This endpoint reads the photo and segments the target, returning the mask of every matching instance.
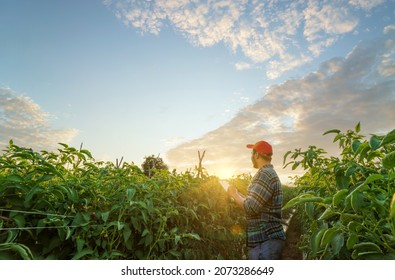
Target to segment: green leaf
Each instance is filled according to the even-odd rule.
[[[340,133],[341,131],[337,129],[331,129],[333,130],[329,130],[323,133],[323,135],[326,135],[330,133]]]
[[[323,235],[326,231],[328,229],[322,228],[324,229],[318,229],[312,233],[310,241],[312,253],[313,257],[315,257],[320,247],[321,241]]]
[[[313,202],[322,202],[323,200],[323,198],[314,196],[311,194],[303,194],[299,196],[292,199],[282,208],[283,210],[294,207],[295,206],[302,203]]]
[[[358,233],[361,229],[362,231],[362,227],[360,223],[354,221],[350,221],[347,226],[347,227],[350,232],[353,232]],[[347,213],[343,214],[344,215]]]
[[[368,176],[364,183],[364,184],[368,184],[378,180],[380,180],[384,179],[384,176],[381,174],[372,174]]]
[[[299,161],[298,161],[294,162],[294,164],[292,166],[292,170],[294,170],[299,166],[301,162]]]
[[[33,260],[34,258],[32,253],[29,248],[25,245],[24,244],[20,244],[10,243],[9,245],[11,250],[18,252],[23,259],[26,260]]]
[[[395,218],[395,192],[394,195],[393,195],[390,207],[390,218]]]
[[[359,253],[358,255],[358,259],[369,260],[395,260],[395,255],[394,253],[390,253],[385,255],[380,253],[372,252],[365,252],[363,253]]]
[[[380,247],[376,244],[372,242],[360,242],[362,243],[358,243],[353,246],[353,249],[358,251],[361,252],[370,252],[383,253]]]
[[[283,165],[285,165],[286,159],[287,159],[288,155],[292,153],[292,151],[288,151],[284,154],[283,161]]]
[[[142,228],[142,223],[140,222],[139,221],[137,218],[133,217],[131,217],[131,221],[134,229],[135,229],[139,232],[141,232]]]
[[[5,240],[5,243],[11,243],[16,240],[16,239],[18,235],[18,231],[16,230],[8,230],[6,242]]]
[[[172,249],[167,252],[169,253],[173,256],[178,258],[182,256],[183,255],[179,252],[175,250]]]
[[[367,153],[370,149],[369,143],[365,142],[362,142],[358,147],[356,151],[353,151],[355,156],[358,155],[359,155],[359,161],[362,161],[365,157]]]
[[[361,125],[359,121],[355,128],[355,130],[358,134],[361,130]]]
[[[123,229],[125,224],[123,222],[117,221],[117,227],[119,231]]]
[[[367,185],[375,181],[384,179],[384,176],[381,174],[370,174],[367,179],[361,184],[352,191],[347,197],[348,198],[352,197],[354,194],[355,193],[361,190]]]
[[[324,211],[324,213],[317,219],[320,220],[326,220],[331,218],[339,214],[339,213],[335,211],[329,207]]]
[[[344,236],[342,232],[341,231],[337,231],[332,238],[331,243],[332,248],[333,252],[334,255],[340,254],[339,253],[344,244]]]
[[[145,228],[141,236],[143,237],[149,234],[150,233],[148,229],[146,228]]]
[[[370,139],[369,144],[372,150],[375,150],[379,148],[380,147],[380,143],[381,143],[380,139],[378,139],[376,135],[373,135]]]
[[[384,157],[382,161],[383,167],[388,168],[386,169],[394,168],[395,166],[395,151],[392,151],[392,152],[388,154]]]
[[[128,224],[125,224],[125,226],[123,232],[124,242],[126,243],[128,241],[130,237],[132,232]]]
[[[362,143],[361,142],[360,140],[355,140],[354,142],[353,140],[352,146],[351,146],[354,153],[355,155],[356,153],[358,150],[358,149]]]
[[[82,239],[77,239],[76,242],[77,248],[77,252],[83,251],[82,250],[85,244],[85,241]]]
[[[315,207],[313,202],[307,202],[305,205],[305,211],[307,215],[310,219],[314,219]]]
[[[351,233],[347,240],[346,245],[347,249],[349,250],[353,249],[353,246],[358,242],[358,238],[359,239],[357,234],[355,233]]]
[[[103,212],[101,215],[103,221],[106,222],[107,222],[108,218],[109,218],[110,212],[109,211],[107,212]]]
[[[77,213],[74,218],[72,224],[72,226],[80,226],[87,225],[89,223],[90,217],[90,213]]]
[[[79,196],[77,191],[72,188],[66,188],[67,192],[68,199],[72,201],[73,203],[77,203],[78,201]]]
[[[350,178],[344,175],[343,172],[338,172],[336,175],[336,182],[338,189],[343,189],[348,188],[350,182]]]
[[[8,182],[16,183],[20,183],[24,182],[24,178],[19,175],[15,174],[11,175],[10,175],[6,177],[5,176],[5,181]]]
[[[24,204],[26,208],[30,207],[30,203],[34,195],[38,195],[44,192],[42,188],[38,186],[34,186],[36,187],[31,188],[29,192],[25,195]]]
[[[393,130],[386,135],[381,142],[380,146],[381,146],[391,143],[395,141],[395,129]]]
[[[333,197],[333,201],[332,202],[335,207],[339,205],[341,201],[345,199],[345,198],[348,194],[349,190],[347,189],[341,189],[343,190],[339,190]]]
[[[51,179],[55,177],[55,175],[53,174],[46,174],[42,175],[39,179],[38,178],[36,182],[37,184],[40,183],[51,180]]]
[[[90,151],[86,150],[87,149],[83,149],[79,151],[81,152],[79,153],[82,153],[86,155],[91,159],[93,158],[93,157]]]
[[[362,193],[358,192],[354,192],[351,197],[351,205],[354,211],[357,212],[361,209],[364,203],[364,195]]]
[[[356,170],[357,170],[358,166],[356,165],[352,165],[348,168],[347,169],[345,173],[345,176],[349,178],[350,176],[354,175]]]
[[[91,249],[86,248],[80,251],[76,254],[73,256],[72,260],[76,260],[80,259],[85,256],[90,255],[91,255],[95,252]]]
[[[149,234],[146,236],[145,235],[144,244],[146,246],[151,245],[153,241],[153,235]]]
[[[132,188],[128,188],[127,191],[127,196],[129,201],[132,201],[134,196],[136,192],[136,189]]]
[[[183,237],[197,240],[201,240],[200,236],[198,235],[200,234],[194,233],[186,233],[188,234],[184,234]]]
[[[380,151],[376,150],[374,151],[373,151],[370,153],[369,154],[367,158],[367,161],[370,162],[374,160],[376,158],[380,158],[381,160],[382,154]]]
[[[335,227],[333,227],[326,230],[325,231],[322,238],[320,247],[325,247],[326,245],[330,243],[334,235],[339,232],[339,229]]]
[[[340,139],[344,136],[343,134],[339,134],[336,136],[335,137],[333,141],[334,142],[338,141]],[[342,143],[341,144],[342,146]]]
[[[15,214],[17,215],[11,214],[10,217],[11,218],[14,220],[17,226],[17,227],[22,228],[24,227],[26,222],[25,219],[24,215],[20,214]]]
[[[68,240],[71,236],[72,232],[69,227],[66,227],[66,236],[65,240]]]

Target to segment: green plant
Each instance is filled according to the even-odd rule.
[[[383,136],[372,134],[368,140],[361,134],[359,122],[354,129],[343,133],[335,128],[323,134],[335,134],[334,142],[338,142],[341,152],[340,157],[325,157],[325,151],[314,146],[310,146],[305,152],[300,149],[285,154],[284,159],[285,166],[292,165],[293,170],[300,165],[306,170],[305,174],[297,179],[295,183],[301,190],[300,195],[288,202],[283,209],[287,209],[299,205],[304,205],[304,224],[305,234],[300,245],[309,259],[395,259],[395,221],[394,216],[395,168],[395,129]],[[286,163],[289,156],[291,160]]]
[[[62,143],[56,152],[43,151],[39,153],[27,148],[20,147],[11,142],[0,158],[0,259],[196,259],[241,259],[244,238],[242,228],[244,216],[242,210],[227,202],[225,193],[216,177],[197,178],[188,172],[182,173],[170,172],[165,169],[157,169],[148,177],[135,164],[103,162],[96,161],[88,150],[74,148]]]

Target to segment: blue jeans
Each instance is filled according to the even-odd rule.
[[[279,260],[281,259],[281,255],[285,244],[285,240],[275,239],[269,239],[269,240],[262,243],[261,243],[255,247],[249,247],[249,251],[248,252],[250,261],[251,260]]]

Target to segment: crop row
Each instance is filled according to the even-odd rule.
[[[244,241],[244,219],[242,210],[227,201],[227,196],[216,177],[197,178],[189,172],[179,173],[159,170],[150,178],[144,175],[138,167],[132,164],[125,163],[121,166],[117,166],[112,163],[95,161],[89,151],[76,149],[63,144],[56,153],[44,151],[39,153],[27,148],[20,147],[11,142],[0,158],[0,259],[202,259],[241,259]]]
[[[328,157],[323,149],[311,146],[306,150],[296,149],[287,153],[284,157],[284,165],[290,165],[294,169],[301,167],[305,170],[305,174],[295,180],[295,184],[299,191],[299,195],[291,200],[285,205],[284,209],[296,208],[303,216],[304,234],[300,242],[300,246],[308,259],[395,259],[395,129],[384,135],[373,135],[368,139],[360,133],[360,124],[358,123],[354,130],[349,130],[345,132],[335,129],[326,132],[323,134],[335,134],[333,142],[338,142],[340,150],[340,157]]]

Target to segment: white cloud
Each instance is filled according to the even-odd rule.
[[[17,94],[9,88],[0,87],[0,146],[5,147],[10,139],[14,140],[14,144],[40,150],[41,149],[50,150],[57,146],[58,142],[69,143],[77,133],[77,129],[56,129],[51,127],[49,123],[50,115],[43,111],[42,110],[39,105],[26,96],[22,96]]]
[[[379,67],[379,71],[381,75],[387,77],[395,75],[395,40],[392,38],[388,38],[385,42],[387,52],[386,50],[382,55],[382,59],[381,64]],[[386,35],[395,33],[395,25],[385,26],[384,33]]]
[[[235,52],[239,50],[255,64],[266,63],[270,65],[267,71],[268,78],[276,78],[285,72],[301,66],[316,57],[333,44],[344,34],[355,32],[357,27],[361,20],[361,9],[367,12],[386,1],[382,0],[325,0],[321,1],[305,0],[264,1],[252,0],[191,1],[187,0],[154,0],[150,1],[128,0],[104,0],[104,4],[113,9],[116,15],[128,26],[136,28],[142,33],[159,34],[163,26],[169,26],[189,40],[192,44],[205,47],[209,47],[222,42]],[[306,46],[301,46],[300,34],[303,34]]]
[[[363,9],[368,10],[369,10],[385,2],[385,0],[350,0],[350,4]]]
[[[239,62],[235,64],[235,65],[236,70],[240,70],[239,71],[252,69],[254,67],[250,64],[245,62]]]
[[[358,22],[356,16],[352,15],[350,10],[345,6],[336,6],[330,3],[310,1],[308,7],[304,11],[305,25],[304,34],[306,37],[307,41],[312,42],[319,40],[325,39],[327,36],[351,32],[357,26]]]
[[[167,156],[172,166],[178,169],[188,167],[197,150],[206,150],[206,160],[211,162],[209,168],[213,171],[227,169],[237,173],[254,171],[250,168],[249,152],[245,148],[245,144],[264,139],[274,144],[274,163],[279,173],[283,176],[294,174],[290,169],[282,170],[282,157],[286,151],[298,148],[305,148],[309,145],[314,145],[325,148],[328,152],[334,154],[338,153],[337,144],[333,144],[331,136],[321,136],[324,131],[335,128],[345,130],[353,128],[360,120],[364,134],[393,130],[395,122],[395,72],[393,66],[395,62],[394,52],[395,30],[388,28],[384,36],[372,42],[362,42],[357,46],[344,58],[335,58],[322,63],[317,70],[300,79],[289,80],[282,84],[269,88],[263,98],[241,110],[230,122],[208,133],[202,137],[183,144],[169,151]],[[386,65],[392,65],[386,71],[382,71]]]

